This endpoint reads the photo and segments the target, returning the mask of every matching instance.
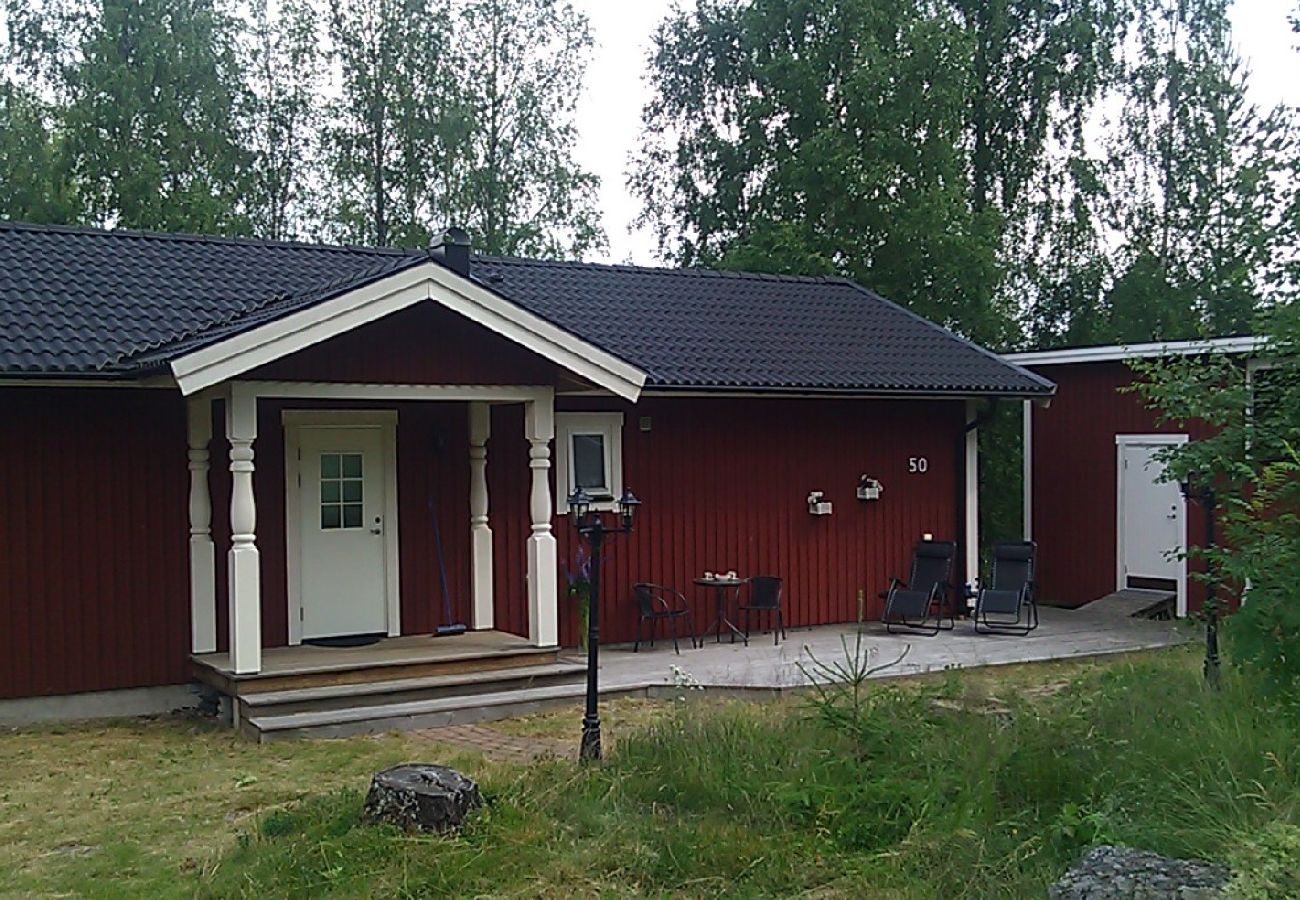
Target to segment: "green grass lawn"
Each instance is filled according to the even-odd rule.
[[[1102,661],[1000,668],[870,686],[857,712],[816,710],[804,695],[762,704],[692,697],[686,702],[622,702],[609,708],[613,750],[602,765],[585,768],[564,760],[509,766],[435,744],[426,735],[252,745],[204,723],[169,720],[26,730],[0,736],[0,895],[243,896],[698,896],[937,897],[1044,896],[1044,890],[1089,844],[1111,842],[1228,861],[1250,876],[1238,885],[1243,896],[1294,896],[1300,886],[1300,751],[1295,718],[1255,696],[1234,676],[1217,695],[1201,688],[1194,651],[1178,650]],[[489,806],[456,838],[413,836],[358,824],[360,804],[371,772],[404,759],[448,762],[481,781]],[[495,725],[513,734],[576,737],[575,710]]]

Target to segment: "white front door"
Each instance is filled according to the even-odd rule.
[[[388,613],[385,532],[391,512],[386,509],[387,464],[384,435],[381,427],[303,427],[300,432],[299,495],[301,598],[301,634],[304,639],[332,636],[388,632]]]
[[[1166,580],[1171,588],[1176,586],[1181,574],[1181,564],[1177,557],[1184,541],[1184,501],[1176,482],[1158,481],[1165,467],[1156,457],[1157,452],[1177,440],[1125,440],[1119,444],[1120,587],[1165,587]]]

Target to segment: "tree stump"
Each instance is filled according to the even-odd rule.
[[[1225,896],[1225,889],[1231,875],[1226,866],[1202,860],[1173,859],[1140,850],[1103,845],[1089,851],[1074,868],[1048,889],[1050,900],[1184,900],[1211,900]]]
[[[475,782],[451,768],[429,764],[403,764],[382,771],[374,775],[363,809],[363,821],[367,823],[387,823],[406,830],[446,833],[458,830],[468,813],[482,805],[482,798]]]

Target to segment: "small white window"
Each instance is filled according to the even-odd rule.
[[[622,476],[622,441],[623,413],[581,412],[582,413],[556,413],[557,463],[557,509],[562,514],[567,512],[567,497],[578,487],[582,487],[593,499],[595,508],[614,508],[623,491]]]

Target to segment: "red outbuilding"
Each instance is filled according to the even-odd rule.
[[[1142,590],[1174,594],[1177,616],[1199,609],[1204,599],[1204,583],[1189,576],[1203,564],[1181,552],[1205,541],[1204,515],[1184,498],[1177,483],[1161,480],[1164,468],[1157,455],[1162,448],[1207,436],[1208,426],[1195,422],[1185,428],[1166,422],[1131,389],[1137,377],[1131,360],[1227,353],[1249,365],[1260,340],[1253,337],[1074,348],[1008,354],[1003,358],[1050,378],[1058,387],[1051,400],[1024,403],[1024,518],[1026,539],[1037,541],[1039,561],[1036,577],[1041,602],[1075,608],[1117,591]]]
[[[401,655],[448,620],[467,624],[478,661],[577,643],[577,617],[564,585],[577,550],[564,499],[579,486],[609,509],[629,487],[643,500],[634,537],[614,546],[601,597],[605,640],[632,641],[638,624],[630,585],[646,580],[688,591],[705,570],[780,575],[787,626],[853,621],[861,594],[878,617],[877,592],[905,568],[913,542],[925,534],[960,540],[968,560],[976,551],[972,420],[989,398],[1047,399],[1053,384],[848,281],[474,256],[461,233],[430,250],[388,250],[0,223],[0,704],[51,696],[70,714],[145,709],[175,702],[177,689],[197,677],[224,692],[277,685],[304,644],[386,639],[391,677],[429,674],[429,661]],[[314,668],[322,692],[353,677],[328,660]],[[695,627],[708,622],[708,597],[693,595]],[[865,478],[883,489],[858,493]]]

